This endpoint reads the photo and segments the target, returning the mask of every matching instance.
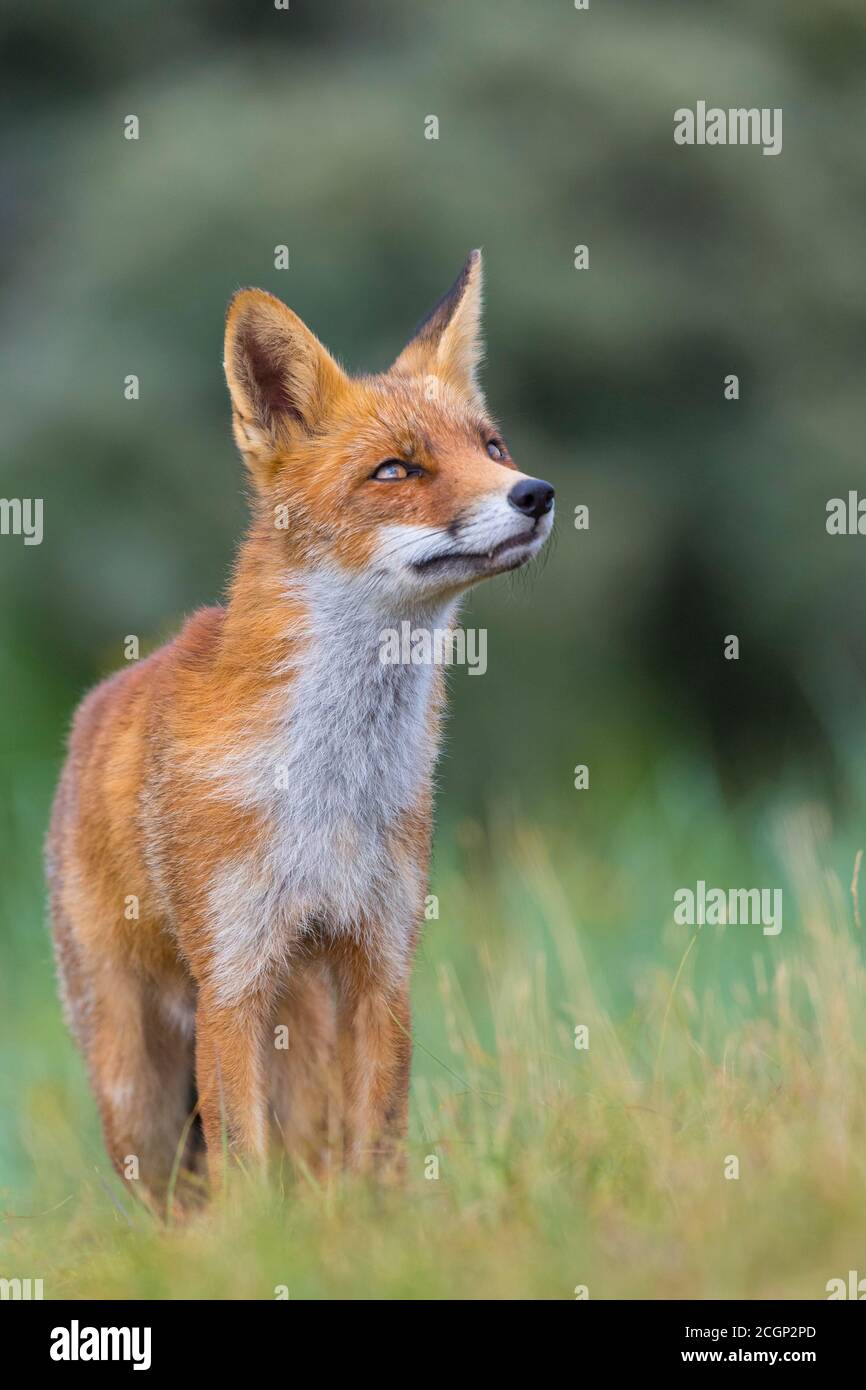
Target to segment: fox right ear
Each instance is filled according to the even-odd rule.
[[[232,404],[233,426],[236,443],[250,465],[265,464],[283,449],[315,429],[333,397],[346,381],[345,375],[329,353],[298,316],[273,295],[259,289],[243,289],[230,301],[226,321],[224,367]]]
[[[482,280],[482,259],[480,249],[470,253],[456,281],[418,328],[391,368],[392,372],[399,374],[439,376],[459,392],[473,399],[481,398],[478,371],[483,351],[481,334]]]

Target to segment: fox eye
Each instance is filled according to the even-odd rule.
[[[398,459],[389,459],[379,465],[371,476],[373,480],[382,481],[400,481],[419,474],[420,470],[416,468],[411,468]]]
[[[499,444],[496,440],[490,440],[487,444],[487,451],[489,456],[496,461],[501,461],[504,457],[504,447]]]

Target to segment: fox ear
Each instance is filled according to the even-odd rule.
[[[482,259],[480,250],[473,250],[469,255],[455,283],[421,324],[392,367],[393,373],[436,376],[464,394],[476,398],[481,395],[478,379],[478,370],[483,353],[481,338],[482,278]]]
[[[235,294],[229,305],[226,322],[224,366],[232,404],[233,426],[236,442],[249,463],[266,462],[280,450],[314,429],[347,377],[320,342],[296,314],[274,296],[258,289],[244,289]]]

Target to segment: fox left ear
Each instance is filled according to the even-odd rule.
[[[237,443],[254,475],[299,438],[313,432],[347,381],[340,367],[300,318],[276,297],[258,289],[239,290],[229,305],[226,323],[224,366],[232,404],[233,428]]]
[[[456,281],[418,328],[410,341],[393,364],[391,371],[398,374],[431,375],[439,378],[461,393],[477,399],[482,395],[477,373],[483,354],[481,335],[482,281],[482,252],[476,249],[470,253]]]

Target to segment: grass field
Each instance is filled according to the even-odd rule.
[[[41,920],[38,844],[48,782],[10,810],[4,895],[2,1059],[3,1277],[43,1278],[46,1298],[572,1298],[583,1285],[591,1298],[824,1298],[826,1282],[862,1265],[866,1237],[866,981],[855,891],[849,889],[856,849],[819,808],[800,805],[732,825],[707,783],[652,786],[619,824],[582,838],[563,816],[544,830],[511,812],[442,828],[434,878],[440,914],[428,927],[415,980],[415,1064],[408,1181],[404,1191],[383,1194],[338,1181],[325,1190],[278,1174],[266,1191],[240,1175],[222,1201],[180,1227],[155,1222],[108,1169],[80,1064],[64,1031],[54,996],[50,951]],[[672,893],[700,876],[720,884],[784,887],[783,931],[773,938],[754,926],[687,928],[673,923]],[[575,1047],[575,1028],[587,1026],[589,1048]]]

